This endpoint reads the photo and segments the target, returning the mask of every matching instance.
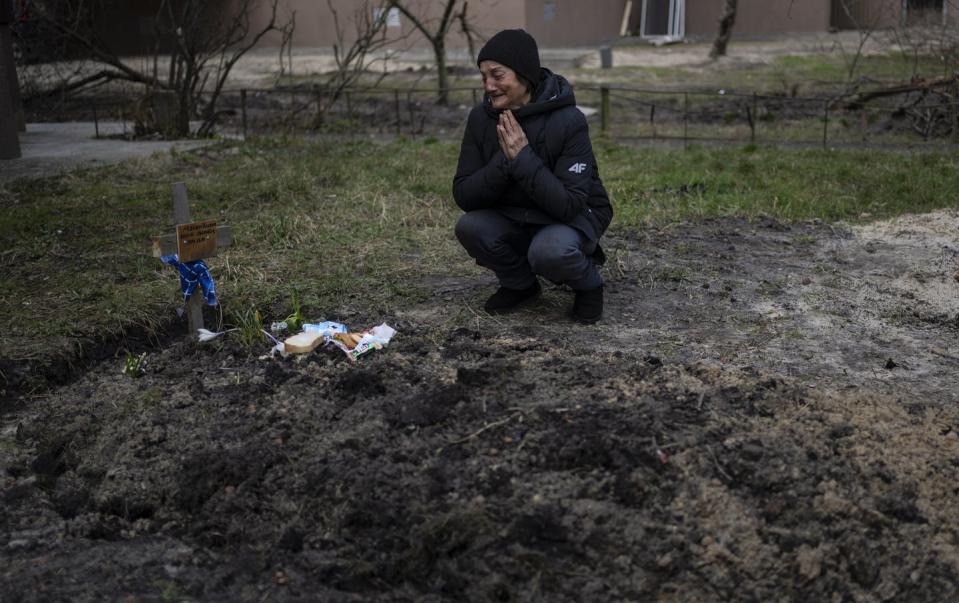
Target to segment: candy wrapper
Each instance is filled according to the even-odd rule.
[[[303,332],[312,333],[321,333],[328,340],[332,338],[335,333],[346,333],[348,330],[345,324],[329,321],[318,323],[304,323],[302,327]]]
[[[331,342],[344,352],[348,358],[354,360],[374,349],[381,349],[387,345],[396,332],[393,328],[384,323],[364,333],[350,333],[344,332],[334,333]]]

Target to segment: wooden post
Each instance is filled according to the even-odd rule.
[[[247,129],[248,125],[247,118],[247,90],[242,88],[240,92],[241,100],[241,111],[242,129],[243,139],[246,140],[247,136]]]
[[[601,95],[601,132],[603,135],[607,134],[610,107],[609,96],[609,88],[604,85],[600,87]]]
[[[173,201],[173,216],[175,225],[191,224],[190,213],[186,185],[180,181],[172,185]],[[186,310],[190,332],[195,333],[197,329],[203,328],[203,322],[202,311],[204,300],[201,290],[198,286],[186,303]],[[218,248],[228,247],[231,243],[231,233],[229,227],[224,225],[218,225],[215,230],[215,242],[207,238],[207,245],[205,253],[194,255],[193,259],[200,259],[214,255]],[[157,257],[178,253],[179,245],[178,237],[176,233],[153,238],[153,256]],[[212,223],[194,223],[201,227],[212,227]],[[182,262],[190,259],[181,258]]]
[[[319,84],[314,84],[313,89],[314,101],[316,105],[316,110],[313,125],[313,129],[319,129],[322,127],[324,118],[323,114],[322,97],[322,90]]]
[[[829,122],[829,103],[827,100],[824,105],[824,112],[823,123],[824,121],[823,132],[822,145],[825,150],[827,147],[828,126]]]
[[[173,211],[174,225],[185,224],[190,222],[190,215],[188,199],[186,187],[183,182],[178,182],[173,184],[172,190],[174,207]],[[195,333],[197,329],[203,328],[203,318],[202,313],[203,301],[202,292],[198,286],[186,303],[186,311],[188,318],[189,329],[190,333]]]
[[[394,89],[394,98],[395,110],[396,124],[395,128],[397,137],[401,134],[401,119],[400,104],[399,89]]]
[[[411,130],[410,131],[411,135],[415,134],[415,118],[414,109],[412,101],[412,91],[408,89],[407,94],[407,107],[410,119]]]
[[[624,10],[621,21],[620,36],[623,37],[627,36],[629,33],[629,27],[630,19],[632,11],[632,0],[628,0],[625,4]]]

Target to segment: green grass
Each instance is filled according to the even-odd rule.
[[[917,154],[871,151],[788,150],[763,147],[719,148],[691,147],[689,151],[638,150],[609,146],[600,148],[601,173],[615,201],[617,226],[632,228],[649,223],[730,215],[758,216],[767,214],[787,222],[816,218],[829,221],[856,220],[865,212],[877,219],[910,212],[921,212],[958,203],[951,191],[959,190],[959,157],[951,154]]]
[[[72,354],[84,344],[117,335],[135,324],[151,330],[170,318],[181,303],[175,272],[150,256],[150,236],[171,231],[171,182],[186,181],[194,219],[214,218],[232,225],[234,245],[209,262],[217,280],[227,327],[241,325],[251,308],[259,308],[265,325],[293,314],[294,295],[308,319],[334,318],[346,314],[378,314],[420,302],[430,294],[420,283],[424,275],[482,274],[459,247],[451,231],[459,213],[449,193],[459,145],[455,142],[400,140],[386,144],[268,139],[242,144],[230,143],[192,154],[160,155],[119,165],[0,187],[0,300],[4,308],[0,341],[3,358],[40,361],[52,355]],[[959,155],[858,151],[788,150],[751,146],[739,148],[639,149],[596,142],[601,173],[615,203],[614,229],[621,233],[637,232],[650,224],[731,215],[752,217],[767,215],[783,220],[858,220],[863,213],[875,219],[959,204]]]
[[[849,79],[850,69],[854,67],[852,79],[863,77],[881,80],[909,80],[913,75],[938,76],[945,75],[943,62],[937,57],[927,56],[911,57],[898,52],[884,55],[864,55],[853,65],[853,52],[848,56],[843,56],[837,53],[826,55],[798,55],[777,57],[773,63],[774,71],[800,81],[810,80],[819,81],[844,81]]]
[[[809,54],[776,56],[767,63],[731,64],[706,64],[708,47],[702,46],[704,66],[688,67],[624,66],[604,70],[589,68],[564,70],[563,74],[575,83],[583,85],[616,84],[644,89],[663,90],[725,90],[751,93],[813,96],[832,92],[845,87],[847,82],[861,78],[889,82],[904,82],[915,76],[930,77],[948,75],[956,65],[944,62],[939,56],[929,55],[912,56],[898,51],[882,54],[861,55],[854,63],[855,47],[848,48],[845,55],[836,49]],[[664,47],[660,52],[668,52],[670,48]]]

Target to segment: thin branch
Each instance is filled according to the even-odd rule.
[[[421,21],[410,11],[396,0],[388,0],[389,7],[394,8],[400,11],[400,13],[407,17],[414,26],[429,40],[433,40],[433,34],[426,28],[425,24]]]
[[[477,438],[485,432],[500,426],[526,414],[524,411],[515,411],[505,418],[487,424],[478,430],[468,435],[453,441],[449,442],[449,445],[457,445],[462,444]]]
[[[912,92],[927,92],[933,89],[953,85],[959,82],[959,75],[952,75],[952,76],[929,78],[916,80],[907,84],[893,86],[858,94],[847,100],[843,107],[847,109],[855,109],[860,108],[865,104],[870,101],[880,98],[905,94]]]
[[[55,88],[35,93],[25,97],[24,100],[29,101],[40,98],[52,97],[77,91],[91,84],[102,84],[114,80],[127,80],[126,75],[122,73],[105,69],[79,80],[69,81]]]

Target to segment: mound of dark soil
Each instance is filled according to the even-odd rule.
[[[760,371],[705,363],[675,364],[640,354],[579,352],[535,338],[457,328],[427,339],[401,320],[397,339],[387,349],[352,364],[338,352],[323,349],[304,357],[269,360],[247,358],[226,344],[197,349],[185,342],[149,356],[146,375],[134,380],[105,364],[37,403],[16,429],[16,449],[5,451],[0,526],[0,588],[4,601],[91,600],[591,600],[952,600],[959,596],[959,414],[955,408],[908,406],[881,397],[822,394]]]

